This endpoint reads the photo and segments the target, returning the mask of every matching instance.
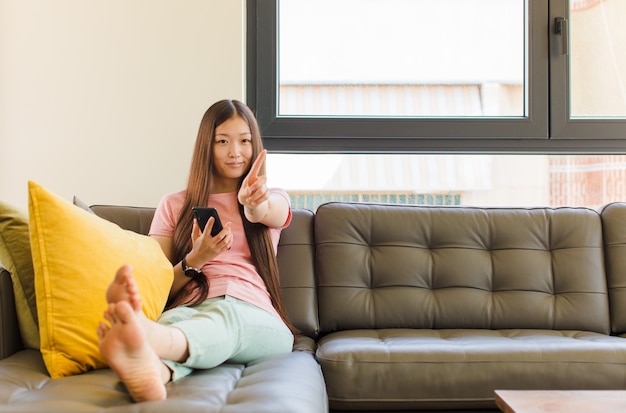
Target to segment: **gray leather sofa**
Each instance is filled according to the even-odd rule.
[[[295,210],[292,224],[283,232],[278,253],[283,291],[291,320],[303,331],[294,352],[283,357],[271,358],[247,366],[231,365],[196,373],[182,381],[168,386],[168,401],[133,405],[108,369],[51,381],[37,351],[21,349],[8,273],[0,274],[1,341],[0,348],[0,411],[145,411],[296,412],[338,410],[495,409],[494,389],[626,389],[626,270],[626,204],[610,204],[598,211],[584,208],[490,208],[405,206],[370,204],[329,203],[315,211]],[[147,232],[153,209],[94,205],[93,212],[128,229]]]

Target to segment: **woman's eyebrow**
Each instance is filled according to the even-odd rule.
[[[216,133],[215,136],[231,136],[227,133]],[[239,136],[248,135],[252,135],[251,132],[243,132],[239,133]]]

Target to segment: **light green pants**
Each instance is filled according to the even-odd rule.
[[[173,326],[181,330],[188,339],[189,357],[185,362],[179,363],[168,360],[162,360],[172,371],[172,380],[177,380],[188,375],[195,369],[208,369],[219,365],[227,361],[238,363],[246,363],[268,355],[292,352],[293,336],[291,332],[280,318],[251,304],[229,296],[211,298],[194,307],[182,306],[165,311],[158,320],[160,324]]]

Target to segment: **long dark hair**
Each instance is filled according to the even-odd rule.
[[[185,199],[176,224],[173,239],[173,263],[179,263],[192,249],[191,234],[193,222],[192,207],[205,204],[209,197],[214,164],[212,151],[216,128],[231,118],[240,117],[247,123],[250,129],[253,152],[252,160],[256,159],[263,149],[261,134],[254,114],[244,103],[236,100],[222,100],[209,107],[201,120],[193,154]],[[287,325],[294,333],[298,330],[288,321],[281,293],[277,260],[268,227],[262,224],[252,223],[245,218],[243,206],[239,204],[239,209],[254,265],[266,286],[274,307]],[[183,304],[194,306],[205,300],[209,290],[207,277],[198,276],[191,279],[189,283],[168,301],[167,308]],[[263,165],[259,174],[265,174],[265,165]],[[239,180],[239,188],[248,171]],[[182,300],[188,295],[192,297],[187,301]]]

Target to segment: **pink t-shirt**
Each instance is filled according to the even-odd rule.
[[[273,306],[265,284],[258,273],[251,259],[251,255],[243,227],[243,223],[239,212],[236,192],[209,195],[207,206],[216,208],[223,224],[230,222],[233,236],[233,243],[231,248],[203,266],[202,271],[209,281],[209,291],[207,299],[225,295],[234,297],[255,305],[278,316]],[[149,235],[173,237],[175,227],[184,199],[186,190],[165,195],[161,200],[157,208],[150,228]],[[292,216],[290,210],[288,217],[282,228],[269,228],[270,235],[276,252],[281,230],[289,225]],[[269,192],[279,194],[289,200],[287,193],[281,189],[273,188]]]

